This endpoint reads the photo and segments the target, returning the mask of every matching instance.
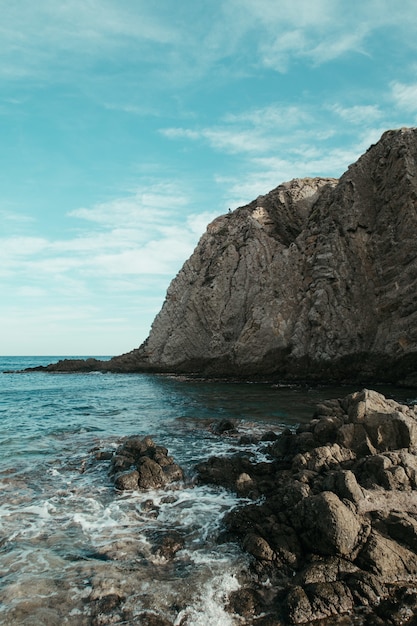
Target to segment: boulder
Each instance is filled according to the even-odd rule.
[[[351,556],[359,547],[362,539],[363,527],[360,519],[338,497],[334,492],[325,491],[304,499],[294,509],[293,525],[299,533],[302,543],[308,551],[323,555]]]
[[[166,448],[156,445],[150,437],[130,436],[118,447],[111,461],[110,470],[116,489],[121,490],[150,489],[156,489],[164,486],[169,483],[175,482],[183,479],[183,470],[176,464]]]

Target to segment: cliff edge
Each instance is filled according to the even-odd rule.
[[[214,220],[208,227],[192,255],[169,286],[164,304],[153,323],[149,337],[139,348],[93,367],[115,371],[167,371],[179,373],[196,373],[207,376],[274,377],[284,380],[373,380],[395,382],[412,377],[417,365],[417,128],[386,131],[378,143],[372,146],[339,179],[323,178],[296,179],[281,185],[247,205]]]

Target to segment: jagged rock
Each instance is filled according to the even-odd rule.
[[[237,538],[252,559],[253,590],[258,602],[248,604],[261,623],[305,624],[321,619],[324,625],[344,624],[343,613],[358,615],[358,623],[399,625],[407,622],[417,604],[413,590],[417,581],[417,452],[414,439],[417,415],[414,409],[385,398],[380,393],[365,390],[317,408],[314,419],[294,431],[283,431],[276,440],[262,448],[262,453],[271,455],[271,464],[257,463],[237,457],[209,460],[202,466],[201,479],[239,491],[238,480],[244,469],[256,502],[233,509],[224,518],[227,530],[222,540]],[[346,426],[361,426],[362,434],[349,439],[346,435]],[[263,580],[268,580],[268,598],[262,600]]]
[[[390,582],[403,581],[409,579],[415,582],[415,576],[417,573],[417,554],[402,546],[397,542],[380,534],[380,533],[373,529],[366,545],[359,555],[357,562],[364,569],[378,576],[385,582]]]
[[[161,446],[156,445],[150,437],[129,436],[125,439],[124,443],[119,446],[111,460],[110,473],[113,478],[115,486],[118,490],[153,489],[162,487],[169,483],[183,479],[183,471],[168,454],[168,450]]]
[[[214,423],[211,427],[213,433],[221,435],[224,434],[236,434],[237,432],[236,426],[234,421],[227,419],[223,419],[218,422]]]
[[[415,553],[417,553],[417,520],[404,512],[391,512],[385,520],[385,526],[390,537],[408,547]]]
[[[355,452],[345,447],[342,447],[337,444],[330,444],[332,445],[316,447],[309,452],[303,454],[299,454],[294,457],[292,465],[294,470],[298,471],[301,470],[306,469],[317,473],[323,470],[327,470],[338,466],[342,463],[350,462],[356,458]]]
[[[322,486],[324,490],[334,492],[341,500],[345,499],[356,504],[362,500],[364,496],[363,490],[358,483],[355,474],[350,470],[339,470],[341,471],[330,472],[327,474]]]

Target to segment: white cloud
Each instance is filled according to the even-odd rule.
[[[99,85],[102,105],[137,115],[154,113],[156,108],[144,98],[129,100],[119,92],[120,104],[111,103],[114,95],[103,88],[108,77],[113,85],[118,75],[120,91],[128,91],[140,72],[142,87],[150,80],[153,91],[165,89],[174,83],[183,85],[203,79],[214,69],[221,80],[246,74],[256,74],[261,66],[281,72],[288,72],[296,61],[317,65],[329,62],[349,53],[371,55],[373,50],[369,42],[378,29],[389,28],[394,39],[401,40],[402,47],[416,48],[416,6],[412,0],[405,0],[394,8],[389,0],[354,1],[348,4],[340,0],[287,0],[223,0],[219,2],[194,3],[189,0],[174,4],[169,0],[160,0],[157,5],[141,0],[97,0],[64,2],[56,0],[22,0],[3,8],[0,29],[0,44],[2,51],[0,74],[5,79],[22,80],[32,76],[45,81],[53,80],[78,82],[80,74]],[[99,76],[94,73],[98,63],[100,68]],[[160,80],[154,80],[156,71]],[[233,58],[241,63],[230,62]]]
[[[417,112],[417,83],[409,84],[404,84],[399,82],[395,82],[391,84],[392,96],[396,106],[400,109],[407,112]]]
[[[287,105],[271,105],[266,107],[258,108],[232,114],[226,114],[222,122],[211,127],[197,129],[181,128],[166,128],[158,131],[169,139],[180,139],[206,142],[214,149],[228,153],[262,153],[276,148],[283,143],[289,132],[307,123],[314,123],[314,119],[308,107],[302,107]]]
[[[277,129],[286,129],[300,125],[304,123],[308,123],[312,121],[312,116],[310,111],[305,107],[283,104],[281,105],[271,105],[264,107],[253,109],[236,114],[228,114],[224,117],[225,122],[236,124],[248,123],[258,128],[266,127],[268,129],[274,128]]]
[[[370,40],[382,29],[389,28],[391,37],[398,40],[402,48],[407,47],[415,51],[417,44],[417,9],[414,0],[407,0],[394,6],[390,0],[369,0],[365,2],[358,0],[347,3],[342,0],[318,0],[313,3],[309,0],[282,0],[275,2],[268,0],[229,0],[227,13],[232,29],[240,28],[240,43],[244,39],[251,41],[253,65],[263,65],[282,73],[288,72],[293,62],[297,60],[309,61],[314,65],[323,64],[348,54],[373,55],[373,49]]]
[[[206,212],[198,213],[192,210],[191,198],[184,193],[176,183],[165,182],[141,187],[134,194],[98,204],[92,207],[73,210],[68,214],[78,221],[77,235],[72,238],[53,240],[37,237],[4,237],[0,239],[0,270],[3,276],[10,277],[17,273],[25,285],[25,278],[36,276],[39,281],[45,280],[56,289],[58,285],[69,280],[76,280],[71,288],[81,289],[85,279],[107,280],[111,277],[164,275],[172,277],[191,253],[206,226],[217,213]]]
[[[1,246],[0,253],[5,261],[8,258],[22,258],[45,251],[48,247],[49,243],[45,238],[30,236],[16,236],[8,238],[3,238]]]
[[[348,107],[336,104],[329,107],[329,110],[335,113],[344,120],[352,124],[356,124],[360,125],[364,124],[369,125],[379,120],[383,117],[383,113],[378,105],[356,105]]]
[[[0,25],[0,44],[2,48],[2,61],[0,65],[0,75],[7,79],[20,79],[32,76],[45,78],[49,80],[52,75],[63,77],[62,72],[84,71],[92,66],[98,58],[111,60],[113,63],[124,54],[128,45],[131,54],[138,56],[150,44],[163,47],[176,42],[178,38],[176,30],[167,20],[163,20],[158,12],[151,11],[149,4],[144,2],[113,2],[109,0],[72,0],[68,3],[57,0],[22,0],[18,3],[8,3],[7,7],[2,7],[2,25]]]

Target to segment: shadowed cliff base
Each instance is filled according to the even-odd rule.
[[[102,361],[94,358],[84,359],[64,359],[50,365],[24,369],[24,371],[41,371],[53,373],[84,373],[88,372],[117,373],[149,373],[183,375],[225,380],[251,380],[296,383],[325,384],[340,383],[346,384],[381,383],[394,384],[413,388],[417,387],[417,353],[409,354],[395,361],[384,355],[355,354],[345,356],[338,361],[326,362],[316,362],[306,359],[295,362],[286,363],[275,358],[277,354],[272,353],[269,369],[263,365],[262,371],[255,366],[237,367],[227,357],[222,361],[218,359],[209,359],[192,362],[188,361],[171,368],[160,367],[131,359],[125,361],[122,356],[106,361]]]
[[[77,371],[164,372],[226,378],[273,378],[289,381],[318,381],[416,383],[417,342],[417,128],[388,131],[337,180],[332,178],[303,178],[285,183],[249,204],[214,220],[201,238],[194,252],[171,283],[161,310],[153,322],[149,337],[139,348],[105,362],[89,359],[85,361],[65,360],[42,369],[53,372]]]

